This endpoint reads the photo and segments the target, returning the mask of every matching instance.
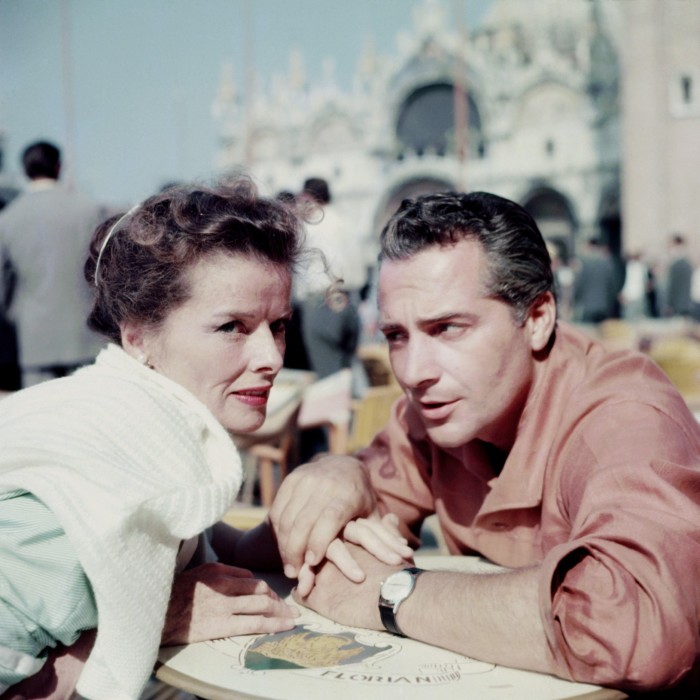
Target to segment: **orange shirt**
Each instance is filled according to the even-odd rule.
[[[395,512],[417,540],[424,517],[436,512],[448,546],[452,554],[478,553],[509,568],[541,564],[540,605],[554,663],[560,676],[588,682],[631,688],[663,687],[675,682],[700,660],[700,426],[661,370],[645,354],[607,351],[571,326],[559,322],[554,345],[521,417],[515,443],[498,475],[487,445],[474,442],[446,452],[430,442],[405,397],[397,400],[390,423],[359,456],[368,467],[382,510]]]

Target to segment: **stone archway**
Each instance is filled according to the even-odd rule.
[[[537,223],[544,238],[557,246],[560,257],[564,263],[568,263],[569,259],[575,254],[575,239],[578,226],[569,200],[559,192],[549,187],[540,187],[529,194],[521,204],[533,217]]]
[[[386,195],[383,203],[379,208],[375,217],[374,228],[378,236],[387,221],[395,212],[404,199],[437,192],[451,190],[455,187],[454,183],[442,178],[428,175],[411,178],[402,182],[390,190]]]

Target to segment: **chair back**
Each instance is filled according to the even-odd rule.
[[[368,389],[362,398],[355,402],[348,451],[353,452],[367,446],[373,438],[388,422],[393,404],[403,393],[401,387],[397,384],[393,383],[383,386],[375,386]]]
[[[297,422],[298,428],[303,430],[315,427],[324,427],[328,428],[329,449],[332,454],[346,454],[348,435],[351,416],[352,386],[352,370],[345,368],[311,384],[305,391]]]
[[[700,341],[689,337],[673,337],[657,340],[651,347],[649,354],[667,375],[691,408],[700,407]]]

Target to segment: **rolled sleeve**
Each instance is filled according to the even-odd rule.
[[[635,445],[634,437],[624,441],[625,462],[618,460],[621,451],[604,447],[611,436],[610,417],[603,412],[585,433],[599,436],[593,446],[586,440],[575,441],[569,467],[561,481],[562,507],[569,512],[573,525],[570,541],[555,546],[545,555],[540,592],[540,606],[556,668],[562,676],[634,690],[646,690],[671,686],[690,670],[699,658],[700,582],[700,477],[696,463],[688,466],[687,443],[673,444],[673,438],[661,449],[664,459],[648,460],[648,436]],[[657,429],[671,419],[653,415]],[[598,457],[602,449],[606,453],[607,463],[603,467]],[[666,435],[679,434],[678,425]],[[624,416],[618,425],[629,425]],[[644,431],[644,420],[638,429]]]

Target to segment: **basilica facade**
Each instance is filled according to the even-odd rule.
[[[444,189],[487,190],[518,201],[533,214],[546,238],[557,246],[564,260],[575,253],[587,237],[603,237],[614,253],[623,253],[621,200],[623,163],[621,106],[622,38],[627,31],[621,3],[608,0],[495,0],[478,28],[468,27],[455,14],[455,4],[440,0],[414,0],[411,30],[398,36],[393,54],[380,55],[368,44],[361,53],[352,89],[344,92],[336,84],[330,62],[320,83],[310,86],[304,76],[302,54],[291,56],[288,74],[277,78],[267,91],[258,90],[254,100],[241,100],[231,80],[224,76],[215,108],[222,138],[217,168],[223,172],[247,169],[271,195],[282,190],[298,190],[305,177],[320,176],[329,180],[339,211],[353,222],[358,242],[372,257],[382,225],[404,197]]]

